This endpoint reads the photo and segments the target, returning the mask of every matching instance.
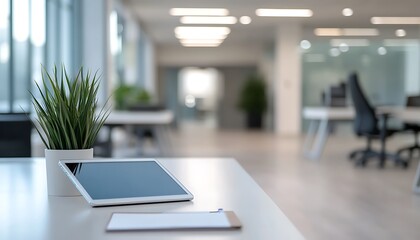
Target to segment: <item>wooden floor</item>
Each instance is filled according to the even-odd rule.
[[[175,132],[171,136],[173,152],[172,156],[193,157],[235,157],[245,169],[265,191],[298,228],[307,239],[338,239],[342,240],[351,239],[420,239],[420,195],[414,195],[411,188],[418,163],[417,159],[413,160],[409,169],[405,170],[396,167],[392,164],[387,164],[386,169],[378,169],[376,163],[369,164],[366,168],[355,167],[353,163],[347,159],[348,152],[354,149],[364,147],[364,141],[350,136],[334,136],[329,138],[323,157],[318,161],[308,160],[302,157],[301,151],[303,139],[299,137],[280,137],[270,133],[252,132],[222,132],[195,129]],[[391,150],[410,143],[412,136],[406,136],[392,139],[389,146]]]

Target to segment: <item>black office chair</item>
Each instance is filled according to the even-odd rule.
[[[0,157],[31,157],[31,137],[32,123],[26,113],[0,113]]]
[[[407,167],[407,162],[402,160],[395,154],[390,154],[386,152],[386,139],[401,130],[391,129],[386,126],[387,122],[388,114],[383,114],[379,115],[382,120],[382,126],[380,127],[379,121],[375,112],[375,109],[370,105],[361,88],[358,81],[358,77],[356,73],[352,73],[349,77],[348,82],[350,93],[356,113],[353,126],[355,133],[359,136],[363,136],[367,138],[367,147],[364,149],[356,151],[351,154],[351,157],[355,158],[361,155],[361,157],[357,159],[356,165],[365,166],[368,160],[374,158],[374,157],[379,159],[379,167],[384,167],[386,158],[392,158],[397,164],[401,164],[405,167]],[[381,148],[379,152],[372,149],[371,144],[373,139],[379,139],[381,143]]]
[[[347,106],[347,87],[345,82],[341,82],[341,83],[337,85],[333,85],[329,86],[326,90],[322,92],[321,99],[322,99],[322,103],[324,106],[333,107],[343,107]]]
[[[411,123],[404,123],[404,130],[413,132],[415,137],[415,141],[414,145],[402,148],[403,149],[398,150],[397,155],[400,156],[403,152],[408,151],[409,155],[409,159],[411,159],[413,155],[413,152],[417,149],[418,149],[420,153],[420,145],[418,139],[418,134],[420,131],[420,126],[419,124]],[[409,107],[415,107],[420,108],[420,96],[409,96],[407,99],[406,106]]]

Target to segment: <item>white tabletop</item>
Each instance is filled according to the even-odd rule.
[[[333,120],[350,120],[354,118],[355,116],[355,112],[353,108],[351,107],[304,107],[302,114],[305,119],[315,119],[320,120],[324,119]]]
[[[174,116],[171,110],[161,110],[159,111],[112,111],[109,116],[104,123],[109,124],[122,124],[143,125],[165,125],[170,124],[173,120]]]
[[[196,196],[193,201],[181,202],[94,208],[90,207],[82,197],[48,197],[46,189],[45,160],[40,158],[15,159],[5,158],[0,160],[0,239],[62,240],[73,239],[83,240],[108,239],[175,239],[179,240],[196,239],[226,240],[231,239],[304,239],[300,233],[282,212],[235,160],[223,158],[205,159],[195,158],[157,159],[170,171]],[[171,231],[125,232],[109,233],[104,231],[112,212],[161,212],[184,211],[200,211],[215,210],[219,208],[234,211],[244,226],[239,230]]]
[[[355,112],[353,107],[304,107],[302,112],[303,118],[311,120],[352,120],[355,116]],[[390,113],[392,117],[394,117],[407,122],[420,122],[420,108],[416,107],[390,106],[382,106],[377,108],[377,113]]]

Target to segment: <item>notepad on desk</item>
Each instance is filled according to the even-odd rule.
[[[106,229],[108,231],[122,231],[145,230],[195,229],[219,229],[240,228],[241,225],[234,212],[220,210],[213,212],[184,212],[162,213],[113,213]]]

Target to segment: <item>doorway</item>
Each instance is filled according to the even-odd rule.
[[[180,70],[178,77],[179,81],[178,90],[178,100],[180,107],[179,127],[184,128],[197,128],[218,129],[218,122],[217,117],[219,102],[222,98],[223,76],[216,68],[207,68],[185,67]]]

